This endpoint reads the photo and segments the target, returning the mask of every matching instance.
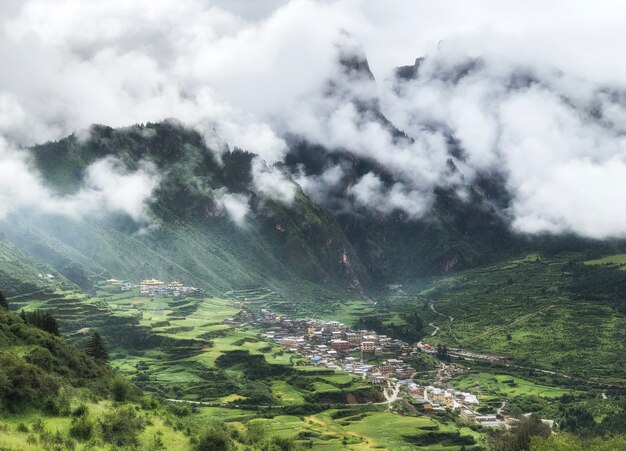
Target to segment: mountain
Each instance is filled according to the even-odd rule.
[[[148,277],[180,279],[218,295],[232,289],[261,286],[325,297],[352,291],[358,295],[363,282],[368,283],[369,277],[336,219],[330,212],[314,203],[298,188],[291,205],[261,197],[252,190],[251,167],[254,155],[237,149],[224,153],[218,163],[214,152],[207,148],[198,134],[172,122],[116,129],[94,125],[86,140],[71,136],[58,142],[37,146],[31,150],[36,165],[48,184],[61,193],[70,194],[79,191],[87,167],[98,159],[115,156],[131,169],[145,159],[155,162],[163,179],[150,205],[152,229],[145,233],[131,220],[122,216],[109,216],[97,219],[73,219],[24,213],[0,225],[3,235],[21,250],[53,268],[84,289],[89,291],[94,281],[110,276],[136,281]],[[220,189],[249,198],[251,211],[246,226],[237,227],[216,204]]]
[[[497,168],[477,173],[469,183],[463,173],[465,154],[454,134],[439,123],[428,126],[446,138],[447,172],[437,186],[422,194],[432,200],[426,212],[416,216],[393,205],[371,206],[359,204],[357,188],[365,180],[374,180],[381,191],[410,197],[408,176],[390,168],[381,158],[292,133],[285,136],[288,147],[284,162],[269,166],[252,153],[237,148],[224,151],[209,148],[199,133],[171,120],[116,129],[96,124],[86,132],[27,149],[46,185],[61,195],[80,194],[92,164],[112,158],[127,171],[137,170],[150,162],[160,179],[148,206],[148,217],[136,222],[124,214],[86,215],[80,218],[23,211],[0,223],[4,261],[18,261],[27,284],[12,291],[15,266],[0,267],[6,292],[17,294],[40,289],[55,276],[61,284],[73,284],[90,293],[95,282],[110,277],[135,281],[146,278],[178,279],[217,295],[234,290],[265,288],[281,297],[309,304],[377,294],[385,286],[476,267],[530,251],[553,253],[572,251],[598,255],[626,250],[625,242],[588,240],[571,235],[524,235],[513,232],[507,212],[510,200],[505,177]],[[330,116],[347,105],[354,110],[356,124],[383,129],[399,147],[412,145],[419,136],[410,136],[385,116],[367,60],[358,49],[340,52],[338,74],[326,84],[323,98],[328,102],[320,114]],[[481,60],[471,60],[435,71],[442,83],[457,83],[482,66]],[[256,178],[260,172],[293,193],[287,200],[276,194],[264,192]],[[424,59],[418,59],[414,65],[396,69],[395,81],[418,79]],[[224,206],[225,195],[237,201],[243,218],[234,218]],[[521,74],[511,86],[522,86]]]

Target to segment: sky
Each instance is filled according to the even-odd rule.
[[[255,191],[289,204],[295,190],[270,167],[287,153],[286,134],[295,134],[330,148],[340,148],[375,161],[394,174],[394,185],[386,186],[373,172],[350,185],[349,205],[370,208],[384,214],[401,209],[413,220],[427,215],[435,185],[458,186],[459,178],[448,174],[449,155],[443,129],[457,138],[466,157],[457,163],[467,183],[483,172],[502,172],[513,201],[505,214],[520,233],[574,233],[593,238],[626,237],[626,140],[626,59],[624,55],[626,3],[617,1],[546,1],[300,0],[4,0],[0,6],[0,130],[0,171],[10,171],[12,184],[0,182],[1,217],[51,198],[56,211],[78,217],[91,214],[95,195],[101,211],[120,211],[123,205],[113,187],[100,183],[108,173],[134,188],[133,208],[125,213],[139,221],[146,219],[145,204],[158,184],[158,176],[148,161],[138,171],[128,172],[115,161],[98,162],[89,170],[82,196],[67,198],[49,192],[19,147],[60,138],[98,123],[116,127],[173,117],[198,130],[216,152],[228,145],[246,148],[261,156],[253,168]],[[329,167],[322,176],[293,175],[309,196],[323,203],[331,185],[343,180],[343,167]],[[373,117],[362,117],[349,100],[354,98],[378,101],[384,114],[413,140],[397,143]],[[338,55],[347,51],[365,55],[375,79],[346,77],[337,64]],[[417,79],[398,85],[392,77],[394,67],[411,64],[419,57],[426,57]],[[241,225],[247,199],[222,191],[217,198]],[[458,82],[451,82],[442,75],[478,58],[482,65]],[[512,83],[522,73],[534,83],[513,89]],[[336,81],[337,91],[328,95],[328,80]]]

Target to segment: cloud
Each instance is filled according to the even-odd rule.
[[[330,204],[334,197],[333,191],[342,184],[345,174],[343,168],[339,165],[333,165],[324,170],[320,175],[315,175],[309,176],[305,174],[302,168],[293,176],[296,182],[311,199],[315,202],[326,205]]]
[[[88,217],[98,218],[111,213],[125,214],[138,223],[146,225],[150,222],[147,204],[159,182],[159,177],[153,163],[142,161],[136,171],[127,171],[120,161],[111,157],[96,161],[87,168],[82,188],[72,195],[61,195],[48,188],[29,160],[29,156],[25,151],[16,149],[0,139],[0,220],[6,220],[12,213],[21,212],[69,217],[76,220]]]
[[[261,157],[253,165],[253,186],[260,195],[289,204],[297,189],[274,163],[283,161],[289,149],[284,136],[290,135],[376,163],[391,180],[369,172],[351,184],[348,197],[334,206],[346,210],[352,202],[384,214],[400,209],[415,219],[428,210],[436,186],[456,187],[473,181],[479,173],[496,170],[504,175],[512,200],[506,213],[520,232],[572,232],[595,238],[626,235],[626,214],[611,215],[626,153],[623,135],[626,131],[626,61],[618,57],[626,35],[622,22],[626,8],[621,2],[524,2],[485,0],[462,2],[347,0],[258,0],[253,8],[240,2],[194,0],[84,1],[62,0],[10,0],[0,5],[0,56],[6,69],[0,73],[0,135],[13,144],[29,144],[59,138],[93,123],[121,126],[173,117],[198,130],[217,153],[229,146],[253,151]],[[94,196],[98,206],[140,218],[155,176],[149,167],[143,168],[139,175],[124,172],[115,162],[103,162],[89,172],[81,196]],[[4,149],[5,174],[13,184],[1,182],[4,212],[18,204],[33,207],[46,198],[57,212],[86,202],[51,194],[18,151]],[[349,180],[346,168],[331,162],[316,175],[290,174],[315,201],[336,202]],[[222,192],[219,202],[235,223],[245,224],[249,199]],[[348,49],[355,55],[367,54],[376,82],[366,74],[337,65],[337,58]],[[419,56],[424,56],[416,78],[399,84],[391,75],[393,67],[409,63]],[[122,202],[98,171],[132,184],[134,194]],[[450,138],[456,141],[463,156],[452,156],[459,172],[450,171]],[[382,114],[407,135],[399,137],[381,118]],[[17,173],[31,190],[19,189]]]
[[[387,214],[397,210],[405,212],[410,218],[415,219],[420,217],[427,211],[430,200],[428,196],[415,190],[411,191],[406,189],[402,184],[398,183],[393,184],[390,188],[386,188],[378,176],[370,172],[359,179],[357,183],[350,187],[349,193],[353,195],[357,204],[374,210],[380,213]]]
[[[280,169],[274,166],[269,167],[259,156],[252,160],[252,177],[254,189],[265,198],[277,201],[286,204],[291,204],[295,198],[297,187],[292,181],[288,179]]]
[[[214,198],[216,207],[227,214],[231,221],[241,228],[247,228],[247,217],[250,211],[249,200],[249,196],[239,193],[230,193],[224,188],[217,190],[214,194]]]
[[[260,22],[250,22],[202,0],[113,1],[30,0],[17,10],[13,5],[0,20],[0,58],[11,71],[0,74],[0,97],[11,95],[10,111],[20,111],[29,120],[0,126],[0,134],[16,142],[28,144],[61,137],[95,123],[119,126],[174,117],[204,133],[209,143],[219,148],[223,142],[255,152],[269,163],[279,161],[285,155],[286,145],[271,125],[271,118],[292,106],[302,94],[319,89],[333,66],[334,39],[351,19],[348,14],[338,14],[344,8],[311,1],[293,1]]]
[[[159,183],[160,179],[154,164],[147,161],[141,161],[137,170],[133,172],[125,170],[120,161],[112,157],[108,157],[92,163],[87,169],[84,186],[77,196],[87,202],[99,211],[118,212],[125,214],[138,223],[149,221],[147,202],[151,199],[153,193]]]
[[[549,179],[545,180],[537,187],[537,180],[530,180],[519,188],[513,208],[514,225],[517,229],[531,233],[544,232],[560,233],[564,231],[577,233],[584,236],[601,239],[610,236],[624,236],[624,217],[626,213],[626,207],[623,201],[623,194],[626,190],[626,161],[622,158],[614,157],[601,163],[588,160],[573,160],[555,168]]]

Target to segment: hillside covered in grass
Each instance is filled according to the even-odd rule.
[[[432,343],[503,356],[519,365],[547,370],[598,381],[624,383],[623,373],[626,337],[626,274],[619,266],[608,264],[598,265],[585,254],[567,253],[552,255],[534,253],[441,278],[435,278],[413,287],[404,287],[411,294],[388,297],[391,305],[415,305],[424,322],[439,328],[435,334],[426,340]],[[602,260],[611,261],[610,256]]]

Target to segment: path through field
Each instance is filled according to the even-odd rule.
[[[449,319],[449,323],[448,327],[451,334],[458,343],[459,341],[456,335],[452,329],[452,324],[454,320],[454,317],[447,315],[444,314],[436,310],[433,303],[431,301],[430,306],[431,310],[435,313],[448,319]],[[438,332],[440,328],[436,326],[433,325],[433,323],[429,323],[432,327],[436,327],[436,330],[430,335],[433,336]]]

